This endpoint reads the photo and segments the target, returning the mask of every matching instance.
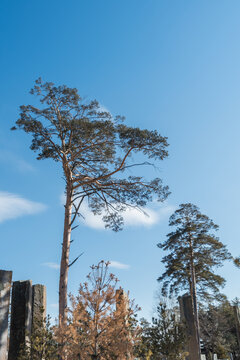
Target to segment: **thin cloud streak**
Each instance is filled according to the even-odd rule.
[[[52,269],[58,270],[60,267],[60,265],[56,263],[52,262],[45,262],[47,263],[43,263],[42,266],[45,266]]]
[[[0,154],[0,162],[9,164],[20,172],[35,172],[36,170],[30,163],[20,157],[16,154],[10,151],[5,150],[1,149]]]
[[[130,265],[121,263],[121,262],[111,260],[109,266],[110,267],[118,269],[125,269],[125,270],[130,268]]]
[[[1,192],[0,190],[0,223],[4,222],[4,221],[16,218],[27,215],[31,215],[42,212],[46,209],[46,205],[26,199],[16,194],[5,192]]]

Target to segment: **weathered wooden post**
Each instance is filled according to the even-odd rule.
[[[125,324],[127,327],[128,323],[128,318],[129,300],[128,294],[121,288],[116,290],[116,309],[121,315],[125,316]],[[119,360],[124,360],[131,359],[131,356],[128,350],[126,352],[126,357],[119,357]],[[131,335],[129,332],[128,339],[130,342],[131,340]]]
[[[38,327],[39,325],[43,324],[43,322],[46,316],[46,288],[45,286],[40,284],[35,284],[37,285],[33,285],[32,292],[32,328]]]
[[[6,360],[7,358],[8,342],[8,320],[9,312],[10,298],[10,294],[12,278],[12,271],[8,271],[0,270],[0,360]]]
[[[10,337],[8,360],[17,360],[18,358],[21,347],[25,345],[29,340],[29,336],[31,335],[32,315],[32,280],[26,281],[19,281],[13,282],[12,295],[11,314]]]
[[[184,295],[178,298],[178,299],[180,306],[180,312],[182,321],[186,324],[187,342],[187,350],[189,354],[187,358],[189,360],[199,360],[201,356],[200,354],[197,333],[196,325],[194,319],[193,309],[191,296],[187,294],[184,294]]]

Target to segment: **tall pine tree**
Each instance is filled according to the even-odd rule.
[[[163,257],[162,262],[166,267],[165,272],[157,279],[164,284],[162,288],[165,295],[169,289],[170,294],[174,293],[177,294],[182,290],[188,290],[191,294],[193,310],[199,343],[199,322],[198,317],[197,294],[206,298],[219,294],[219,288],[223,286],[225,282],[224,278],[215,273],[215,268],[222,266],[224,260],[232,259],[231,255],[215,234],[218,227],[210,218],[199,211],[198,207],[190,203],[185,204],[181,204],[178,210],[170,217],[169,226],[175,227],[175,230],[167,235],[167,239],[164,243],[159,243],[158,247],[169,253]]]
[[[61,166],[65,184],[66,199],[59,286],[59,321],[65,322],[67,318],[67,296],[68,274],[69,267],[78,259],[70,262],[69,258],[71,241],[71,232],[75,227],[74,222],[81,210],[82,201],[87,201],[88,205],[94,214],[102,214],[107,227],[117,231],[123,227],[123,219],[122,212],[128,207],[142,207],[154,197],[161,202],[168,196],[168,188],[162,185],[161,179],[155,178],[148,174],[148,179],[136,174],[136,167],[151,165],[156,161],[160,161],[167,157],[167,139],[161,136],[158,132],[126,126],[123,117],[118,116],[114,118],[109,112],[103,111],[97,101],[84,101],[79,95],[77,89],[64,86],[56,86],[50,82],[43,83],[39,78],[30,93],[39,98],[40,102],[38,107],[31,105],[24,105],[20,107],[20,116],[12,130],[21,129],[32,136],[31,149],[37,153],[37,159],[51,159],[57,162]],[[134,177],[126,174],[130,168],[135,170]],[[137,154],[141,154],[140,161],[133,156]]]

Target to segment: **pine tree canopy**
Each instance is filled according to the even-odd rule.
[[[168,186],[163,186],[161,178],[145,179],[135,173],[132,167],[154,165],[149,160],[162,160],[168,156],[166,149],[168,145],[166,137],[162,137],[157,131],[142,130],[135,127],[130,127],[124,124],[124,118],[120,116],[113,117],[109,112],[102,110],[101,106],[96,100],[86,101],[79,96],[77,89],[64,86],[57,86],[49,82],[44,83],[39,78],[30,93],[38,97],[40,101],[40,106],[24,105],[20,107],[20,116],[12,130],[21,129],[32,135],[31,149],[37,153],[37,160],[50,158],[62,164],[65,181],[70,184],[73,205],[77,213],[79,209],[75,203],[80,199],[87,199],[91,210],[96,214],[100,214],[103,210],[105,215],[103,219],[108,226],[114,230],[122,229],[123,219],[120,212],[125,210],[126,206],[135,206],[140,207],[151,201],[153,195],[161,202],[169,195]],[[141,162],[133,161],[133,155],[140,153]],[[127,177],[123,175],[129,169],[133,175]]]
[[[195,273],[197,290],[198,294],[204,297],[208,297],[212,294],[219,294],[219,288],[223,286],[225,282],[224,278],[215,273],[215,269],[222,266],[224,260],[229,260],[233,258],[224,245],[215,234],[219,227],[207,216],[203,214],[199,211],[198,207],[190,203],[180,205],[178,210],[170,217],[169,226],[174,227],[174,231],[169,233],[165,242],[158,244],[158,247],[169,253],[163,257],[162,262],[166,268],[165,272],[157,280],[163,283],[163,294],[169,290],[170,294],[174,293],[177,294],[182,290],[187,290],[191,289],[191,255],[193,259],[193,266]]]

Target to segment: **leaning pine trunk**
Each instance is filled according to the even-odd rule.
[[[65,211],[64,228],[62,248],[61,262],[60,269],[59,292],[59,325],[66,323],[67,317],[67,288],[68,280],[69,258],[70,245],[71,235],[71,228],[72,206],[72,190],[69,184],[66,187],[66,198]]]

